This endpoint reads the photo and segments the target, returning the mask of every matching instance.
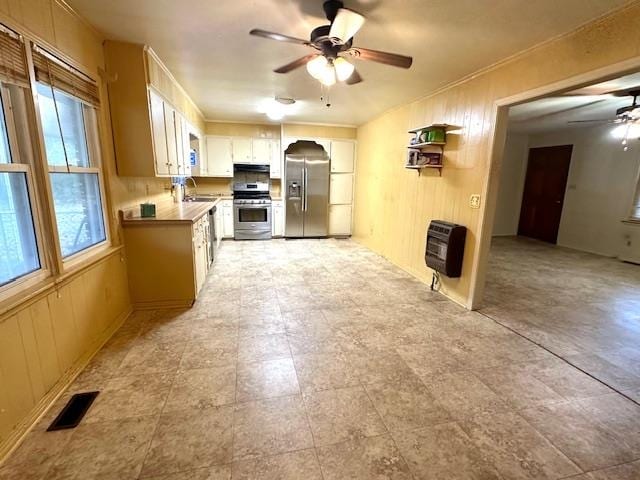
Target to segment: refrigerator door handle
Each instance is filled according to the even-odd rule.
[[[303,211],[305,212],[307,211],[308,203],[307,194],[308,176],[307,167],[303,168]]]

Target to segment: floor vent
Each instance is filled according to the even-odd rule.
[[[52,424],[48,427],[47,431],[52,431],[75,428],[81,421],[99,393],[97,390],[93,392],[89,392],[74,394],[56,418]]]

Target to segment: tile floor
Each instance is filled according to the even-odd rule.
[[[269,479],[273,480],[416,479],[550,479],[603,480],[640,478],[640,407],[552,354],[480,314],[463,310],[356,243],[344,240],[273,241],[269,242],[225,242],[201,297],[191,311],[138,312],[129,319],[0,470],[0,479],[139,479],[190,480]],[[82,424],[74,430],[48,433],[44,430],[72,392],[99,389],[101,393]]]
[[[624,263],[618,260],[551,245],[526,238],[495,238],[492,246],[483,313],[541,345],[615,389],[640,403],[640,266]]]

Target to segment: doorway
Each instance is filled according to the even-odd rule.
[[[640,240],[639,200],[636,192],[640,190],[640,112],[635,110],[635,92],[640,86],[640,72],[603,82],[509,106],[504,152],[502,157],[483,305],[479,312],[523,336],[630,399],[640,404]]]
[[[533,148],[529,150],[526,176],[519,221],[518,235],[532,238],[555,244],[557,243],[572,152],[573,144],[556,146]]]

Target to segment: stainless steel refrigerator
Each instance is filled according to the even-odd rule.
[[[299,141],[290,145],[285,152],[285,180],[284,185],[285,207],[285,237],[295,238],[300,237],[323,237],[328,235],[328,213],[330,162],[329,156],[323,147],[312,141]]]

